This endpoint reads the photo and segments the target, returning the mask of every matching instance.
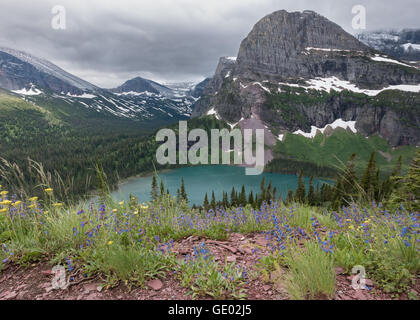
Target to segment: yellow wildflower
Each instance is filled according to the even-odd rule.
[[[119,201],[119,205],[123,206],[124,204],[124,200],[120,202]]]
[[[354,230],[354,226],[353,225],[349,225],[348,228],[352,230]]]
[[[139,213],[138,210],[135,210],[134,213],[134,215],[137,215]]]
[[[64,205],[61,203],[54,203],[53,206],[56,207],[61,207]]]
[[[31,209],[35,207],[34,204],[32,204],[27,207],[30,209]]]
[[[52,188],[48,188],[44,190],[46,193],[52,193],[53,191],[53,189]]]
[[[9,210],[6,208],[2,208],[1,210],[0,208],[0,213],[5,213]]]
[[[19,199],[18,202],[17,200],[14,204],[13,202],[13,206],[17,207],[18,206],[22,203]]]
[[[108,241],[107,245],[108,243],[108,246],[111,246],[113,243],[113,241]]]
[[[147,210],[149,207],[148,205],[143,204],[139,207],[143,210]]]
[[[38,200],[38,197],[34,196],[36,197],[33,197],[29,198],[30,203],[31,202],[34,202]]]
[[[4,196],[8,194],[8,191],[4,190],[5,191],[1,191],[0,194],[0,195]]]
[[[4,200],[2,203],[2,204],[7,206],[7,205],[11,204],[11,201],[9,200]]]
[[[119,211],[117,209],[113,209],[112,211],[113,213],[117,213]]]

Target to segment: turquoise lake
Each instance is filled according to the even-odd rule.
[[[222,200],[222,191],[230,193],[233,186],[239,193],[243,184],[248,194],[252,190],[254,195],[260,192],[261,179],[265,176],[266,186],[271,180],[273,187],[277,187],[277,197],[282,193],[283,198],[285,198],[289,189],[296,190],[298,181],[298,176],[292,175],[266,173],[256,176],[249,176],[245,175],[245,168],[223,165],[215,166],[196,166],[181,168],[159,173],[158,184],[160,184],[160,179],[165,183],[165,189],[169,189],[170,194],[175,196],[178,188],[181,186],[181,179],[184,178],[186,190],[188,195],[190,205],[202,205],[206,191],[210,199],[213,190],[217,200]],[[120,184],[118,189],[112,193],[113,198],[120,200],[127,200],[130,194],[138,197],[140,202],[149,201],[152,180],[152,176],[144,177],[132,178]],[[330,180],[320,179],[314,179],[314,188],[318,184],[328,183]],[[308,187],[309,177],[305,177],[305,182]]]

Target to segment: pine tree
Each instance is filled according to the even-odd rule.
[[[288,194],[286,199],[286,203],[289,204],[290,204],[294,201],[293,190],[289,189]]]
[[[224,208],[228,208],[229,207],[228,194],[225,192],[223,192],[223,198],[222,205]]]
[[[397,177],[401,176],[402,162],[402,158],[400,155],[396,163],[390,176],[389,178],[384,181],[383,181],[381,189],[381,197],[384,199],[388,199],[390,195],[395,187],[395,183],[397,179]]]
[[[363,175],[361,181],[361,186],[365,192],[369,200],[373,200],[375,199],[375,195],[378,188],[377,184],[378,182],[377,177],[377,173],[375,157],[375,152],[372,152],[369,162]]]
[[[233,207],[237,205],[237,201],[236,192],[234,187],[232,187],[231,196],[231,206]]]
[[[303,173],[301,170],[299,173],[298,183],[298,187],[296,191],[295,198],[296,201],[303,202],[305,201],[305,194],[306,194],[304,181],[303,178]]]
[[[266,198],[268,202],[269,201],[273,199],[272,189],[272,185],[271,180],[267,188],[267,194]]]
[[[211,205],[210,203],[210,205],[213,210],[216,210],[216,201],[214,191],[212,191]]]
[[[204,211],[207,212],[209,210],[209,206],[208,195],[206,192],[203,204]]]
[[[153,175],[151,189],[151,196],[152,200],[156,200],[158,197],[158,187],[156,177],[156,175]]]
[[[251,191],[248,198],[248,204],[250,204],[253,208],[254,206],[254,199],[253,192]]]
[[[162,180],[161,179],[160,188],[160,194],[161,196],[165,195],[165,188]]]
[[[391,196],[391,203],[395,205],[399,205],[400,203],[404,203],[407,209],[413,212],[420,212],[420,150],[418,150],[415,157],[411,163],[409,170],[405,177],[396,177],[393,179],[395,182],[395,188]]]
[[[246,186],[242,185],[241,192],[239,198],[239,205],[241,206],[245,206],[247,201],[246,196],[246,192],[245,187]]]
[[[188,203],[188,198],[185,187],[184,181],[183,177],[182,179],[180,193],[180,195],[182,199],[183,200]]]
[[[315,193],[313,183],[313,176],[311,176],[309,182],[308,200],[309,205],[314,206],[315,204]]]

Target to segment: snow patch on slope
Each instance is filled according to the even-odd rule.
[[[42,91],[37,89],[33,86],[29,89],[24,88],[19,90],[13,90],[11,91],[17,94],[28,96],[40,95],[42,92]]]
[[[382,89],[377,90],[361,89],[354,84],[346,80],[341,80],[336,77],[330,77],[328,78],[317,78],[306,81],[307,86],[296,84],[288,83],[284,83],[280,82],[279,85],[283,85],[291,87],[300,87],[306,89],[313,89],[313,90],[330,92],[332,89],[336,91],[340,92],[344,90],[352,91],[352,92],[365,94],[371,96],[375,96],[383,91],[388,90],[398,90],[408,92],[420,92],[420,84],[414,85],[394,85],[386,87]],[[281,92],[281,89],[278,90]]]
[[[304,132],[301,130],[294,131],[293,134],[298,135],[304,136],[304,137],[313,139],[316,135],[317,135],[318,131],[322,133],[323,134],[325,130],[329,127],[330,127],[334,130],[338,128],[342,128],[346,130],[349,129],[354,133],[358,133],[355,127],[356,123],[356,121],[345,121],[341,119],[338,119],[333,122],[334,123],[328,124],[323,128],[319,128],[315,126],[311,126],[311,132],[309,133]],[[280,135],[279,138],[280,140]]]
[[[413,67],[413,66],[406,64],[400,62],[396,60],[384,57],[379,56],[379,55],[374,56],[376,57],[371,57],[372,60],[380,62],[392,63],[402,65],[408,67]]]

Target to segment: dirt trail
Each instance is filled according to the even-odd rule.
[[[190,300],[191,298],[188,294],[188,290],[180,286],[179,281],[169,274],[164,279],[149,281],[144,288],[133,287],[131,291],[123,284],[119,284],[117,287],[107,288],[103,281],[98,277],[93,279],[85,279],[81,276],[75,276],[74,283],[64,290],[52,288],[52,266],[47,262],[41,262],[25,268],[21,266],[9,265],[0,275],[0,300],[9,300],[13,299],[20,300]],[[260,234],[244,236],[240,234],[232,234],[228,241],[220,241],[190,237],[176,243],[173,249],[179,259],[184,259],[187,254],[192,254],[195,247],[199,247],[202,242],[213,255],[217,261],[222,263],[226,260],[244,266],[251,272],[255,269],[255,264],[261,256],[268,254],[265,237]],[[336,268],[337,276],[336,293],[334,299],[341,300],[364,300],[391,299],[390,295],[385,294],[375,289],[375,285],[371,281],[367,282],[374,289],[370,290],[354,290],[351,286],[351,277],[343,274],[341,268]],[[272,282],[267,283],[260,277],[249,281],[245,286],[249,300],[280,300],[289,299],[288,294],[281,284],[276,285]]]

